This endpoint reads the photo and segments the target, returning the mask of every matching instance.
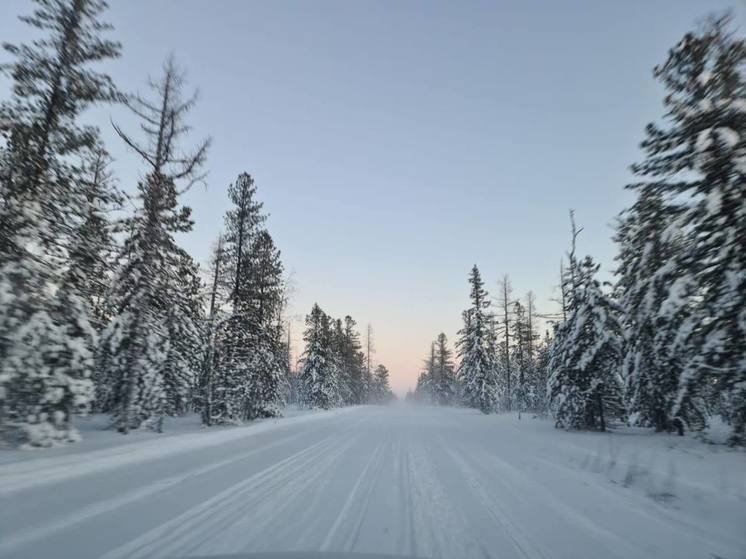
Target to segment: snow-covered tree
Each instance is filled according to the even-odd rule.
[[[303,365],[299,375],[299,385],[301,401],[306,406],[327,409],[340,405],[340,391],[338,373],[333,354],[330,319],[315,303],[310,314],[306,316],[306,329],[304,333],[305,348]]]
[[[138,186],[143,205],[132,234],[125,242],[107,305],[112,309],[113,316],[102,334],[97,382],[100,409],[114,413],[116,427],[124,433],[165,412],[164,371],[169,349],[169,306],[166,300],[171,290],[172,271],[167,258],[173,239],[168,224],[171,217],[180,216],[173,197],[168,197],[167,192],[176,193],[172,182],[159,175],[150,175]]]
[[[390,402],[394,397],[389,384],[389,371],[384,365],[379,364],[374,371],[373,384],[373,390],[372,401],[375,403],[382,404]]]
[[[529,391],[528,380],[531,375],[531,361],[529,357],[529,349],[530,339],[532,335],[529,331],[528,321],[525,307],[517,300],[513,305],[513,326],[514,346],[512,349],[512,362],[514,366],[515,376],[514,401],[520,418],[522,413],[528,408],[528,403]]]
[[[197,380],[205,359],[206,345],[205,315],[201,298],[202,284],[199,271],[199,267],[185,251],[177,251],[174,274],[170,283],[171,290],[168,294],[169,306],[167,310],[165,324],[168,331],[169,346],[163,370],[164,404],[164,414],[173,416],[182,414],[189,410]]]
[[[363,384],[365,392],[365,396],[364,401],[366,401],[372,386],[372,373],[373,375],[372,359],[375,352],[373,337],[373,330],[372,326],[369,322],[366,327],[365,348],[364,347],[365,354],[365,371]]]
[[[493,326],[495,334],[495,339],[499,339],[498,346],[499,354],[498,379],[501,404],[508,411],[512,411],[515,386],[515,368],[512,361],[512,345],[514,336],[512,310],[512,286],[507,273],[499,283],[499,293],[498,306],[502,314],[499,320],[495,320]]]
[[[620,247],[617,272],[618,278],[616,288],[624,331],[623,360],[623,377],[625,381],[625,398],[631,421],[637,425],[653,427],[658,431],[682,430],[683,425],[674,418],[673,411],[682,367],[689,350],[677,335],[679,328],[690,317],[693,306],[694,285],[687,286],[678,281],[682,271],[680,258],[685,242],[677,220],[681,215],[680,206],[665,206],[660,196],[652,190],[641,190],[637,201],[620,221],[616,238]]]
[[[460,360],[458,374],[462,387],[464,400],[467,405],[479,409],[484,413],[490,413],[496,410],[498,395],[498,384],[496,370],[495,342],[492,325],[493,318],[490,312],[490,302],[479,271],[475,264],[469,276],[471,307],[463,312],[464,326],[459,333],[460,337],[457,344]]]
[[[676,257],[675,280],[670,282],[665,314],[680,316],[683,312],[677,308],[696,304],[690,315],[676,326],[675,344],[688,347],[679,378],[677,393],[669,413],[675,421],[694,429],[703,428],[709,409],[719,410],[732,427],[732,443],[743,443],[746,436],[746,253],[743,246],[746,235],[746,195],[746,82],[744,78],[746,41],[729,30],[729,16],[711,19],[697,33],[687,33],[675,48],[671,49],[665,62],[655,68],[655,75],[666,87],[664,124],[649,124],[642,145],[646,155],[645,160],[632,168],[642,180],[631,187],[639,192],[651,191],[660,196],[665,209],[680,204],[687,206],[677,224],[687,237]]]
[[[540,359],[542,355],[542,345],[536,329],[537,321],[537,313],[534,294],[530,290],[526,296],[525,319],[520,330],[520,337],[525,350],[523,394],[525,409],[540,414],[546,413],[546,402],[546,370],[540,369]]]
[[[212,414],[216,350],[216,334],[217,328],[224,318],[221,308],[227,300],[230,292],[226,270],[227,262],[223,236],[219,235],[212,251],[207,272],[208,280],[207,303],[207,319],[205,327],[205,353],[197,389],[196,402],[201,414],[203,424],[208,426],[212,424]]]
[[[348,380],[350,389],[351,396],[350,403],[355,404],[365,403],[368,399],[368,393],[369,387],[366,381],[365,368],[365,356],[362,351],[360,335],[356,329],[356,322],[348,315],[344,317],[341,348],[341,355],[342,367]]]
[[[453,353],[448,347],[448,341],[445,333],[440,333],[437,338],[434,345],[434,362],[432,367],[434,374],[434,385],[432,388],[434,399],[441,405],[451,405],[455,403],[459,392],[454,370],[453,357]]]
[[[547,384],[549,376],[549,365],[552,346],[552,340],[548,331],[546,331],[544,338],[538,347],[536,353],[536,357],[533,369],[533,374],[530,384],[530,395],[531,409],[540,416],[545,416],[548,412]]]
[[[253,287],[251,283],[252,275],[250,247],[256,238],[262,225],[266,220],[266,214],[262,213],[263,204],[256,199],[257,190],[253,178],[246,172],[239,174],[236,181],[229,186],[228,194],[233,206],[226,212],[225,221],[226,227],[225,246],[230,272],[233,282],[230,298],[234,309],[241,306],[243,301],[253,300],[253,294],[249,292]]]
[[[417,401],[421,403],[431,404],[435,402],[435,388],[436,376],[435,365],[436,361],[435,350],[435,343],[430,343],[430,349],[427,357],[423,362],[423,367],[418,377],[414,395]]]
[[[108,319],[107,309],[105,304],[113,270],[116,247],[114,236],[117,226],[109,217],[110,212],[121,209],[123,197],[116,187],[109,165],[111,158],[102,146],[96,146],[85,159],[80,179],[85,190],[84,212],[78,225],[72,232],[68,260],[69,264],[64,280],[70,284],[84,301],[89,311],[91,321],[97,331],[101,331]]]
[[[330,335],[331,352],[333,365],[336,370],[336,376],[338,380],[340,405],[345,405],[350,403],[352,399],[351,379],[344,365],[343,353],[344,355],[344,334],[342,320],[338,318],[336,319],[330,317],[330,324],[331,328]]]
[[[233,207],[226,213],[225,262],[231,291],[228,299],[231,309],[229,318],[219,324],[215,340],[217,361],[212,367],[210,394],[213,414],[207,423],[236,421],[279,415],[287,388],[287,371],[281,315],[285,296],[280,255],[269,232],[261,227],[267,217],[262,212],[262,203],[256,200],[256,188],[250,175],[242,173],[228,191]]]
[[[143,160],[150,170],[138,186],[140,206],[129,224],[130,234],[123,247],[109,302],[114,317],[102,334],[100,382],[111,387],[106,407],[113,413],[115,426],[123,433],[155,420],[160,429],[162,414],[178,411],[197,374],[199,360],[195,355],[203,344],[198,292],[194,287],[197,275],[192,261],[176,243],[174,235],[192,230],[191,209],[179,204],[177,182],[188,187],[202,177],[200,173],[210,141],[203,141],[192,153],[182,153],[179,145],[189,128],[184,119],[194,104],[194,98],[183,100],[184,74],[170,58],[165,64],[162,78],[150,85],[157,99],[150,101],[138,96],[127,100],[133,112],[143,121],[144,143],[137,141],[116,126],[120,136]]]
[[[256,341],[252,349],[252,359],[255,364],[252,370],[249,419],[276,416],[280,414],[287,381],[283,363],[284,349],[283,322],[277,319],[284,301],[283,269],[280,253],[267,229],[261,229],[249,245],[248,264],[250,289],[245,289],[242,296],[247,297],[250,293],[252,298],[250,323]]]
[[[83,178],[85,157],[97,146],[98,130],[80,124],[78,117],[88,106],[114,101],[118,96],[109,76],[92,71],[89,65],[119,55],[119,44],[103,38],[109,26],[99,20],[106,4],[96,0],[77,0],[50,2],[40,0],[35,11],[21,20],[46,34],[29,44],[4,46],[15,60],[0,67],[11,80],[11,99],[0,106],[0,278],[0,435],[36,446],[45,446],[78,438],[70,422],[73,413],[87,410],[93,393],[91,379],[95,333],[90,324],[90,310],[73,279],[78,262],[69,260],[69,253],[80,248],[81,236],[69,233],[80,228],[87,214],[86,201],[91,192]]]
[[[257,340],[259,329],[256,319],[257,308],[252,284],[254,271],[251,262],[250,247],[256,238],[261,224],[266,220],[266,215],[262,213],[262,203],[256,200],[256,188],[250,175],[243,173],[228,187],[228,194],[233,206],[225,214],[226,233],[222,250],[225,264],[224,271],[229,292],[228,299],[231,309],[227,317],[215,326],[214,372],[211,376],[211,416],[205,424],[241,422],[248,409],[251,392],[253,363],[252,348],[258,346]]]
[[[548,383],[550,403],[557,426],[576,429],[592,429],[605,430],[609,419],[622,417],[624,413],[622,402],[622,381],[620,377],[622,333],[618,318],[618,310],[611,298],[604,294],[599,283],[595,278],[598,267],[589,256],[579,264],[572,263],[574,286],[572,308],[567,321],[559,326],[554,337],[549,366],[550,375]]]

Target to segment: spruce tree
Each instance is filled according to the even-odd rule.
[[[447,336],[441,332],[438,336],[434,345],[434,358],[433,369],[435,373],[434,391],[437,402],[441,405],[451,405],[456,401],[457,393],[457,385],[454,370],[453,355],[448,346]]]
[[[571,268],[574,272],[573,310],[568,316],[568,321],[560,325],[555,335],[549,365],[550,375],[548,383],[550,403],[557,426],[574,429],[590,429],[605,430],[610,418],[620,418],[624,416],[622,397],[622,381],[620,376],[622,335],[617,306],[602,290],[595,277],[599,267],[587,256],[580,264],[572,263]]]
[[[318,305],[314,304],[310,314],[306,316],[306,329],[304,333],[305,348],[303,365],[299,375],[299,385],[302,403],[308,407],[315,408],[329,409],[340,404],[338,371],[335,365],[332,344],[332,331],[329,317],[321,309]]]
[[[463,396],[466,404],[479,410],[486,414],[495,411],[497,405],[498,391],[496,371],[495,342],[492,327],[493,318],[489,311],[490,307],[489,299],[476,264],[472,269],[469,278],[471,307],[464,312],[464,326],[459,333],[460,337],[457,344],[460,360],[458,375],[463,388]]]
[[[430,404],[434,403],[435,399],[435,381],[436,375],[435,366],[436,362],[435,349],[435,343],[430,343],[430,350],[428,356],[423,362],[423,368],[419,375],[415,391],[415,395],[420,402]]]
[[[423,368],[421,373],[417,380],[417,394],[420,400],[428,404],[433,404],[436,400],[436,386],[437,382],[435,366],[435,342],[430,342],[430,352],[423,362]]]
[[[516,382],[514,390],[515,402],[518,412],[519,419],[528,406],[528,390],[527,379],[530,375],[529,344],[530,335],[528,321],[526,314],[526,310],[518,300],[513,305],[513,317],[514,346],[511,360],[514,366],[516,373]]]
[[[644,190],[639,193],[639,198],[619,223],[616,239],[619,245],[616,295],[620,305],[622,323],[625,333],[623,351],[623,377],[625,381],[625,398],[631,421],[636,425],[653,427],[658,431],[682,430],[683,425],[675,419],[673,412],[679,380],[688,349],[677,336],[678,329],[691,316],[692,304],[684,304],[687,299],[691,300],[694,290],[678,281],[681,276],[681,256],[685,240],[681,230],[674,225],[681,214],[680,206],[666,206],[659,195],[652,190]],[[684,287],[685,291],[676,293],[684,296],[674,301],[669,299],[672,286]]]
[[[543,340],[537,349],[533,375],[531,385],[531,393],[532,409],[540,416],[544,417],[548,412],[548,407],[547,386],[549,375],[549,367],[552,345],[552,339],[547,329]]]
[[[169,306],[166,316],[169,344],[163,370],[164,404],[164,414],[172,416],[180,415],[189,411],[199,375],[205,358],[206,346],[205,314],[202,304],[202,284],[200,276],[199,267],[186,252],[180,251],[175,268],[175,275],[171,284],[172,291],[168,294]]]
[[[78,117],[88,106],[117,100],[117,93],[108,75],[91,71],[90,64],[119,56],[119,45],[102,37],[110,27],[98,19],[107,6],[98,0],[40,1],[34,13],[20,19],[46,35],[30,44],[3,46],[15,59],[0,68],[11,79],[11,99],[0,106],[0,135],[4,143],[0,160],[0,435],[35,446],[47,446],[58,442],[78,439],[70,420],[74,413],[87,411],[93,393],[91,379],[95,333],[90,324],[89,307],[72,279],[78,262],[69,260],[69,253],[79,248],[81,235],[70,235],[85,221],[88,190],[83,179],[85,158],[97,146],[98,130],[78,123]]]
[[[362,351],[360,336],[356,329],[356,322],[348,315],[344,317],[343,332],[342,355],[343,368],[349,379],[351,395],[351,403],[356,404],[361,404],[367,402],[367,390],[365,374],[365,357]]]
[[[390,402],[394,397],[393,393],[389,385],[389,370],[383,365],[379,363],[374,372],[373,387],[374,385],[374,395],[373,400],[379,404],[384,404]]]
[[[344,352],[344,332],[342,320],[338,318],[331,320],[332,327],[331,334],[332,362],[337,372],[337,376],[339,384],[339,395],[341,404],[346,405],[352,403],[353,393],[350,371],[345,367]]]
[[[286,377],[283,370],[284,348],[283,341],[282,321],[276,319],[281,312],[284,297],[283,268],[280,258],[280,252],[276,247],[272,238],[266,229],[261,229],[249,246],[248,262],[250,271],[248,286],[252,294],[253,302],[250,307],[253,311],[250,323],[255,341],[251,349],[254,365],[252,369],[249,419],[260,417],[271,417],[279,415],[284,402],[283,395],[286,391]]]
[[[109,310],[106,306],[106,300],[111,282],[117,248],[114,235],[117,231],[118,224],[109,220],[109,214],[122,208],[124,198],[117,188],[109,166],[111,158],[103,147],[99,146],[94,149],[86,159],[82,179],[85,190],[85,212],[79,225],[75,228],[69,254],[69,267],[65,278],[72,284],[89,309],[91,322],[99,333],[109,320]]]
[[[511,349],[514,335],[513,328],[513,321],[511,316],[512,298],[512,287],[507,273],[499,283],[499,299],[498,303],[499,307],[502,312],[502,318],[499,322],[495,324],[495,333],[500,336],[499,349],[501,354],[500,365],[500,391],[504,407],[508,411],[512,411],[514,392],[515,388],[514,381],[515,372],[512,361]]]
[[[675,421],[692,429],[704,428],[709,409],[719,410],[732,427],[732,443],[744,443],[746,424],[746,322],[743,310],[746,306],[746,212],[744,151],[746,147],[746,90],[743,67],[746,60],[746,42],[730,30],[730,16],[710,19],[697,33],[689,33],[670,51],[665,62],[655,68],[655,75],[666,88],[664,124],[649,124],[642,145],[646,158],[632,169],[642,180],[630,187],[639,192],[652,191],[659,195],[666,208],[683,203],[687,207],[677,224],[688,236],[677,257],[676,280],[669,284],[667,315],[679,315],[686,312],[671,308],[695,305],[690,316],[680,321],[675,338],[688,348],[679,378],[677,393],[670,413]]]
[[[375,352],[373,337],[373,330],[372,326],[369,322],[366,328],[365,353],[365,371],[363,387],[364,387],[365,396],[364,401],[368,400],[372,386],[372,357]]]

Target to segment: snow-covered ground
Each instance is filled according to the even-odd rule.
[[[108,433],[91,436],[77,447],[40,452],[0,452],[0,557],[35,558],[172,558],[258,551],[348,551],[424,557],[567,558],[746,558],[746,453],[688,439],[628,430],[607,434],[557,432],[549,422],[505,415],[488,417],[472,410],[402,407],[363,407],[302,415],[241,427],[205,431],[184,421],[166,435],[136,434],[125,443]]]

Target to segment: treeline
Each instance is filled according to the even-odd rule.
[[[231,423],[276,415],[298,389],[306,405],[326,407],[389,398],[386,368],[371,372],[347,361],[356,342],[342,341],[335,326],[321,324],[319,344],[307,349],[307,360],[323,349],[332,359],[298,381],[291,372],[290,340],[286,318],[287,294],[279,251],[265,225],[266,219],[251,176],[243,172],[227,190],[232,204],[218,237],[206,275],[174,238],[193,229],[191,211],[179,199],[192,185],[203,182],[210,140],[201,140],[192,150],[185,148],[190,130],[188,118],[197,96],[185,94],[185,73],[169,58],[159,79],[149,81],[148,96],[123,94],[106,74],[92,70],[95,64],[121,56],[121,44],[106,38],[112,27],[100,19],[107,6],[102,0],[37,1],[35,13],[21,19],[42,36],[29,44],[4,46],[13,61],[1,66],[11,83],[10,96],[0,107],[0,438],[12,444],[43,446],[78,439],[72,417],[92,410],[111,414],[113,427],[123,433],[145,426],[161,429],[164,417],[199,410],[206,425]],[[130,109],[134,123],[113,125],[120,139],[139,158],[141,177],[134,196],[124,195],[110,169],[111,159],[96,128],[83,123],[80,116],[92,105],[121,103]],[[314,399],[318,377],[335,382],[325,401]]]
[[[580,232],[572,222],[572,244],[561,274],[561,314],[553,323],[551,339],[541,344],[532,359],[528,353],[535,335],[518,308],[512,313],[514,328],[508,333],[505,288],[501,289],[502,333],[476,266],[471,272],[471,306],[464,314],[464,325],[458,342],[460,365],[457,374],[463,402],[486,412],[498,410],[549,409],[558,427],[604,430],[611,419],[670,432],[703,431],[716,417],[729,426],[731,444],[744,444],[746,423],[746,78],[746,42],[731,31],[728,15],[710,19],[696,32],[688,33],[653,72],[666,89],[663,120],[649,125],[641,146],[646,157],[631,168],[640,180],[626,187],[637,195],[634,204],[620,215],[615,236],[618,252],[614,283],[603,287],[596,277],[599,267],[591,257],[577,258],[574,243]],[[421,391],[431,384],[437,365],[421,377]]]
[[[389,373],[386,367],[380,364],[372,371],[371,358],[372,345],[370,328],[368,328],[365,353],[363,350],[355,322],[349,315],[343,319],[334,319],[325,313],[318,305],[314,305],[310,313],[306,318],[306,329],[304,333],[306,348],[302,367],[297,378],[297,398],[300,404],[327,409],[335,406],[371,403],[387,403],[394,399],[394,395],[389,386]]]
[[[454,352],[449,348],[446,335],[442,332],[432,344],[411,398],[419,402],[442,405],[465,405],[479,409],[485,413],[505,411],[529,412],[540,415],[546,415],[548,403],[546,392],[548,352],[551,341],[547,333],[542,340],[539,334],[539,321],[533,293],[529,291],[523,301],[512,296],[512,286],[507,275],[500,281],[498,299],[491,298],[484,287],[484,281],[478,268],[474,265],[469,276],[471,306],[462,313],[464,325],[458,333],[456,348],[459,365],[454,366]]]

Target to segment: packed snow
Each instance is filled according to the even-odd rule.
[[[550,421],[512,415],[484,415],[473,409],[397,405],[356,407],[195,433],[187,424],[170,435],[132,435],[131,443],[117,444],[107,435],[77,447],[41,452],[8,452],[0,469],[0,494],[8,505],[0,508],[0,556],[16,558],[63,557],[108,559],[198,557],[230,553],[272,551],[318,551],[392,554],[413,557],[494,558],[744,558],[746,550],[746,452],[683,437],[656,435],[647,430],[619,429],[606,433],[556,431]]]

